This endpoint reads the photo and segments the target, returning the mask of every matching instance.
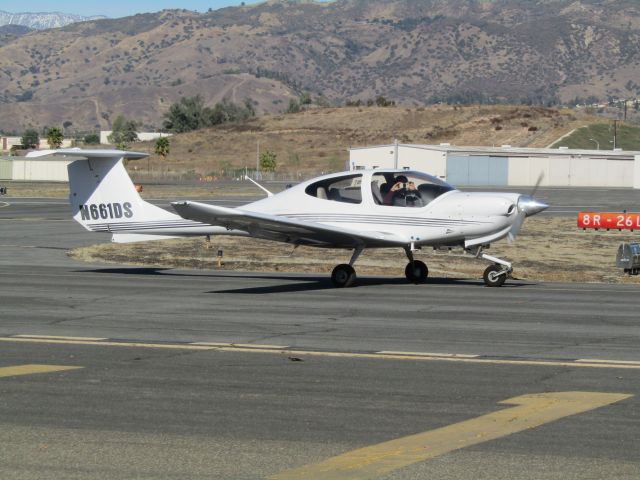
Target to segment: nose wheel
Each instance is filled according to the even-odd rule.
[[[502,286],[505,282],[508,274],[508,270],[499,265],[489,265],[485,270],[483,276],[484,281],[486,286],[491,287],[498,287]]]
[[[354,269],[351,265],[347,264],[340,264],[335,267],[332,272],[331,279],[334,286],[339,288],[343,288],[352,286],[356,278],[356,274]]]
[[[424,283],[428,276],[428,269],[427,265],[423,262],[419,260],[415,260],[408,263],[405,268],[405,275],[408,281],[414,283]]]

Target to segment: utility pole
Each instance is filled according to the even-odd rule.
[[[260,159],[260,149],[259,140],[257,140],[257,144],[256,161],[256,175],[255,173],[256,180],[259,180],[259,175],[260,167],[259,163]]]
[[[394,139],[394,169],[398,169],[398,138]]]
[[[614,151],[617,147],[617,124],[618,120],[613,120],[614,126],[613,145],[613,146]]]

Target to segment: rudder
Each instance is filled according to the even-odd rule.
[[[113,232],[124,229],[131,230],[167,220],[174,220],[180,217],[143,200],[138,193],[123,164],[123,158],[137,159],[148,156],[143,153],[114,150],[57,150],[56,154],[61,154],[82,157],[68,165],[70,194],[69,198],[74,219],[88,230],[97,231]]]

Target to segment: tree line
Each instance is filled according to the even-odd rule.
[[[247,97],[241,105],[236,104],[227,99],[217,103],[212,107],[206,106],[204,100],[200,95],[190,97],[182,97],[179,102],[172,104],[165,116],[163,127],[167,130],[174,133],[182,133],[227,123],[244,121],[255,116],[254,101]]]
[[[112,124],[112,133],[107,137],[109,142],[113,144],[120,150],[127,150],[130,143],[139,141],[137,129],[138,129],[138,123],[123,116],[119,115]],[[40,135],[38,131],[34,129],[28,129],[23,132],[21,139],[21,145],[12,147],[12,154],[16,154],[16,150],[23,149],[33,149],[38,148],[40,141]],[[62,129],[58,127],[46,127],[43,131],[50,149],[57,149],[61,147],[64,139],[64,135]],[[165,158],[169,154],[170,148],[170,140],[165,136],[156,139],[155,146],[155,153]],[[76,139],[76,141],[81,141],[87,145],[95,145],[100,144],[100,136],[96,133],[90,133],[85,135],[82,139]]]

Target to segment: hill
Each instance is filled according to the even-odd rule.
[[[13,41],[17,38],[26,34],[33,30],[28,27],[19,25],[8,24],[0,26],[0,47]]]
[[[441,105],[437,106],[412,108],[396,107],[353,107],[314,109],[295,114],[267,115],[239,124],[229,124],[171,137],[170,155],[165,160],[153,154],[149,162],[130,162],[130,172],[140,181],[165,177],[190,179],[239,175],[241,170],[255,168],[258,143],[261,151],[270,150],[277,155],[279,178],[296,179],[323,172],[343,170],[347,161],[349,147],[392,143],[395,137],[402,143],[435,144],[444,142],[460,145],[503,145],[545,147],[573,129],[596,122],[597,118],[580,111],[536,107],[488,106],[462,107]],[[154,142],[141,142],[129,146],[133,150],[153,152]]]
[[[557,148],[561,145],[574,149],[593,149],[612,150],[614,147],[613,143],[614,131],[613,121],[610,123],[597,123],[585,126],[577,129],[556,143],[551,147]],[[631,150],[640,151],[640,127],[628,124],[618,123],[616,130],[616,147],[626,150]]]
[[[108,129],[118,113],[142,122],[145,129],[159,127],[169,105],[182,97],[201,93],[210,104],[225,97],[239,101],[251,96],[259,112],[279,113],[304,90],[340,105],[346,100],[369,99],[381,95],[408,107],[443,101],[504,102],[550,104],[579,97],[636,96],[640,90],[637,75],[640,64],[640,4],[634,0],[461,0],[453,3],[445,0],[343,0],[325,3],[277,1],[200,13],[178,10],[70,24],[62,28],[31,32],[0,45],[0,102],[4,114],[0,119],[0,129],[7,131],[71,122],[76,129]]]

